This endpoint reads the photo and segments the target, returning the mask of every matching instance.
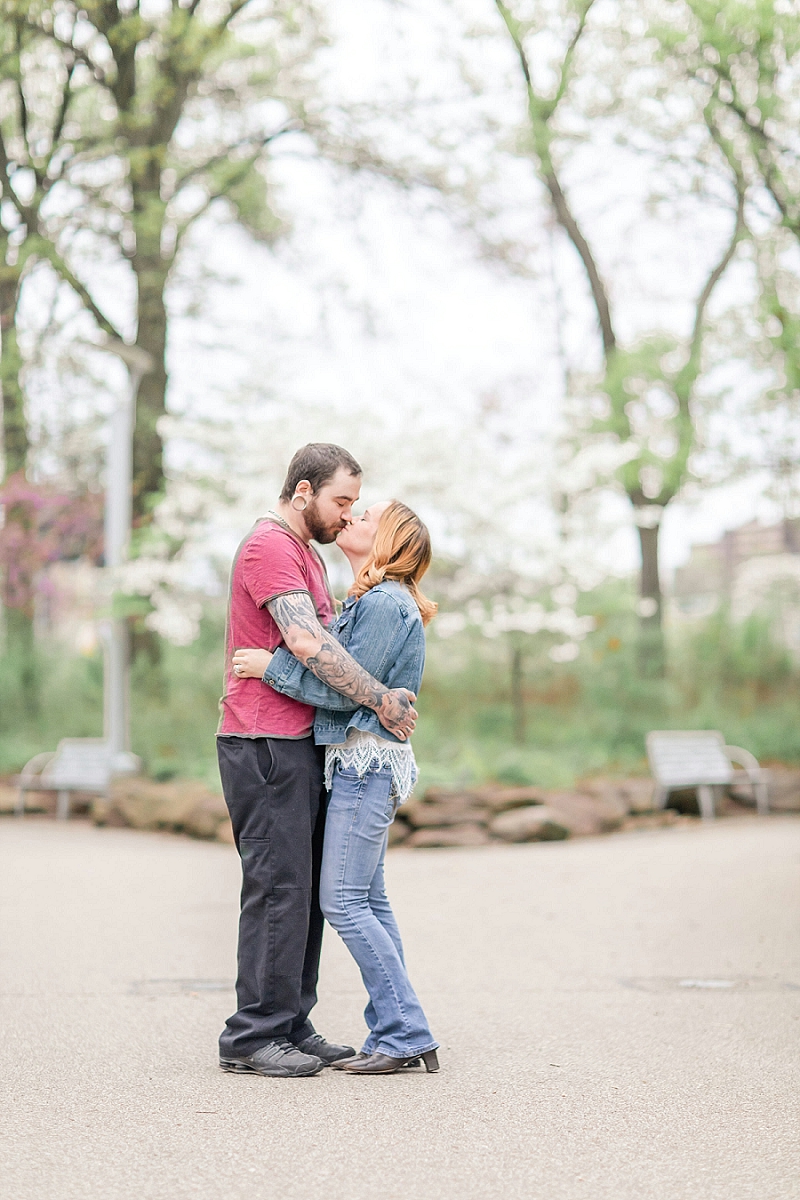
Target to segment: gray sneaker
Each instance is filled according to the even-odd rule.
[[[322,1060],[325,1066],[332,1065],[338,1061],[353,1057],[356,1053],[355,1049],[349,1046],[334,1044],[327,1041],[319,1033],[313,1033],[306,1038],[296,1043],[296,1048],[306,1054],[315,1056]]]
[[[301,1052],[285,1038],[278,1038],[261,1047],[251,1055],[232,1058],[220,1056],[219,1065],[223,1071],[238,1073],[252,1073],[272,1077],[305,1077],[315,1075],[321,1071],[326,1064],[317,1056]]]

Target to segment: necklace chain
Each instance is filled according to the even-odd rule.
[[[297,535],[288,522],[273,510],[268,510],[268,515],[273,517],[280,525],[295,536]]]

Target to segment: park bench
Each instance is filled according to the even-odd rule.
[[[705,820],[714,819],[715,792],[730,785],[745,782],[751,786],[758,813],[769,812],[768,782],[769,774],[749,751],[726,744],[722,733],[715,731],[653,731],[646,736],[647,752],[651,770],[656,783],[654,802],[656,808],[665,807],[670,791],[696,787],[701,815]],[[737,764],[743,769],[736,771],[733,764]]]
[[[77,791],[106,795],[112,775],[112,755],[107,742],[100,738],[67,738],[60,741],[55,752],[47,752],[36,755],[26,765],[18,778],[18,793],[15,813],[20,816],[24,814],[26,793],[30,791],[53,791],[57,793],[56,812],[58,818],[66,819],[69,814],[71,793]]]

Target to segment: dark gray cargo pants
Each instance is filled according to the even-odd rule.
[[[280,1035],[297,1042],[315,1031],[308,1017],[315,1002],[323,923],[319,902],[319,878],[325,817],[322,754],[310,737],[298,740],[219,736],[217,740],[220,775],[243,871],[238,951],[237,1012],[228,1019],[219,1043],[222,1056],[248,1055]]]

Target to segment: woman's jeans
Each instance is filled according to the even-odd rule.
[[[371,770],[364,776],[335,767],[326,822],[319,900],[325,917],[342,938],[357,963],[370,998],[364,1014],[370,1032],[361,1050],[367,1054],[378,1052],[399,1058],[412,1057],[437,1047],[405,968],[402,944],[397,924],[385,893],[384,862],[389,829],[396,807],[391,796],[391,772],[387,769]]]

